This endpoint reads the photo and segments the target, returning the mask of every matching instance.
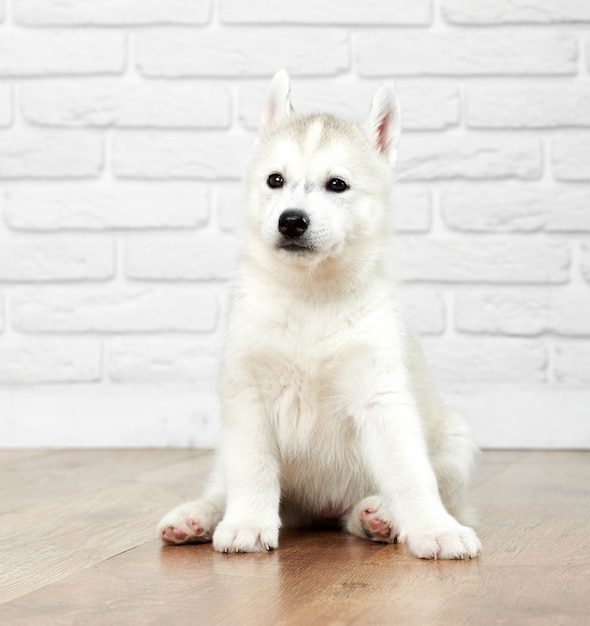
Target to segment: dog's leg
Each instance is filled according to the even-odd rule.
[[[429,459],[420,420],[414,400],[409,391],[398,391],[378,395],[355,415],[362,450],[367,468],[378,488],[391,515],[386,517],[399,532],[398,536],[399,542],[406,542],[411,552],[421,558],[461,559],[476,557],[480,550],[480,542],[472,529],[462,525],[447,512],[440,498],[436,477]]]
[[[158,532],[164,542],[171,544],[200,543],[211,542],[215,529],[222,518],[225,510],[226,498],[223,473],[220,460],[217,459],[207,487],[201,498],[196,501],[185,503],[175,508],[165,515],[158,525]]]
[[[275,441],[257,393],[241,393],[225,405],[225,423],[231,424],[231,436],[222,436],[221,449],[223,456],[227,489],[227,504],[225,516],[218,526],[213,536],[213,549],[222,552],[254,552],[271,550],[277,547],[280,524],[279,508],[280,498],[280,472]]]

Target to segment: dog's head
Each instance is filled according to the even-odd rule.
[[[282,70],[274,77],[269,92],[261,129],[250,164],[248,180],[249,209],[248,226],[272,255],[280,255],[285,262],[301,266],[316,266],[324,260],[342,255],[357,244],[378,237],[383,230],[400,128],[400,107],[393,84],[386,84],[375,93],[367,118],[358,123],[340,119],[324,114],[301,116],[294,113],[289,98],[289,76]]]

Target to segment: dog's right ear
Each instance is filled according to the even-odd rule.
[[[287,71],[283,69],[276,73],[272,80],[267,97],[266,107],[263,115],[261,127],[261,132],[269,132],[288,116],[292,113],[292,108],[290,100],[290,80]]]

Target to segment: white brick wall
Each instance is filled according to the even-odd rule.
[[[294,105],[301,110],[323,109],[356,116],[367,108],[372,93],[383,79],[396,79],[404,109],[398,183],[393,202],[399,238],[390,262],[400,261],[401,292],[409,322],[423,337],[425,351],[447,397],[467,412],[480,445],[590,447],[590,3],[586,0],[418,0],[314,1],[278,3],[273,0],[0,0],[0,445],[210,445],[218,428],[215,376],[243,219],[241,181],[270,76],[284,65],[294,77]]]

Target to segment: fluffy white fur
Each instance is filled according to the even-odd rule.
[[[175,508],[160,521],[159,532],[166,543],[211,542],[220,552],[251,552],[277,548],[281,525],[304,525],[323,518],[338,519],[344,528],[357,536],[383,542],[405,542],[412,553],[421,558],[470,558],[478,555],[481,545],[474,531],[460,523],[474,448],[462,416],[443,405],[429,378],[419,348],[407,330],[396,308],[382,253],[388,232],[388,206],[400,126],[400,109],[394,86],[387,84],[376,92],[368,117],[359,124],[324,115],[298,116],[291,110],[288,75],[282,71],[273,79],[260,133],[249,165],[247,237],[236,282],[220,384],[223,425],[214,470],[201,499]],[[291,247],[277,226],[281,215],[291,208],[306,212],[309,225]],[[348,189],[339,193],[327,189],[326,183],[335,177],[346,182]],[[285,180],[281,188],[270,188],[266,180],[275,172]]]

